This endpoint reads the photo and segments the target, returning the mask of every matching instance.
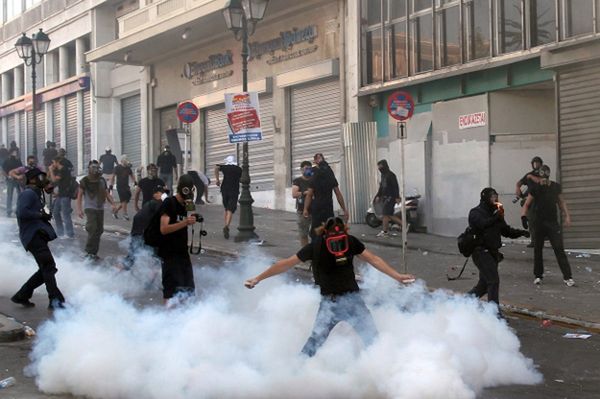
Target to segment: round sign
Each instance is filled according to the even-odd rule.
[[[395,119],[400,121],[404,121],[412,117],[414,110],[414,102],[409,92],[403,91],[396,91],[390,95],[388,102],[388,114]]]
[[[199,115],[199,111],[195,104],[191,102],[187,101],[180,104],[177,108],[177,116],[179,120],[183,123],[192,123],[196,121]]]

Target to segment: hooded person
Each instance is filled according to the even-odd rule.
[[[479,282],[467,293],[480,298],[487,293],[488,302],[492,302],[499,306],[499,280],[498,265],[503,259],[503,255],[499,250],[502,246],[501,237],[518,238],[524,236],[529,238],[529,232],[525,230],[515,229],[507,224],[504,217],[504,209],[502,204],[498,202],[498,193],[493,187],[487,187],[480,192],[480,201],[478,206],[470,210],[468,219],[470,227],[475,234],[477,243],[473,252],[472,258],[479,271]]]
[[[17,200],[17,218],[20,239],[24,248],[33,255],[39,268],[10,300],[13,302],[28,307],[33,307],[34,303],[30,301],[35,289],[45,284],[49,300],[49,309],[63,308],[65,299],[58,287],[55,276],[57,270],[55,261],[47,243],[57,238],[55,231],[49,222],[53,216],[45,208],[44,190],[48,193],[52,192],[52,187],[45,173],[36,167],[27,171],[25,175],[26,187]]]
[[[230,227],[232,217],[236,210],[240,191],[240,181],[242,173],[242,169],[238,166],[235,158],[233,155],[229,155],[224,159],[224,163],[215,165],[215,175],[216,185],[220,188],[224,210],[224,225],[223,230],[224,238],[229,239],[230,235]],[[220,173],[223,173],[223,181],[220,180]]]
[[[384,158],[377,163],[378,169],[381,174],[381,180],[379,188],[374,200],[374,202],[381,202],[382,208],[383,230],[377,234],[377,237],[389,237],[388,229],[390,220],[394,221],[396,224],[401,225],[402,223],[401,219],[394,215],[395,204],[400,201],[399,183],[396,176],[390,169],[387,162]]]
[[[161,154],[158,156],[156,164],[159,169],[159,177],[165,184],[166,189],[172,190],[174,181],[177,179],[177,160],[175,156],[171,151],[169,145],[165,145]]]

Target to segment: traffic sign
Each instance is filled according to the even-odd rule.
[[[192,123],[196,121],[199,115],[199,110],[193,102],[185,101],[187,102],[180,103],[177,108],[177,116],[179,120],[183,123],[187,123],[188,124]]]
[[[414,112],[414,102],[409,92],[403,91],[396,91],[389,96],[388,105],[387,107],[389,115],[393,118],[399,121],[404,121],[411,118]]]

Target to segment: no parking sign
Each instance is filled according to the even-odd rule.
[[[411,118],[414,112],[414,102],[409,92],[403,91],[396,91],[389,96],[387,109],[390,116],[395,119],[399,121],[404,121]]]

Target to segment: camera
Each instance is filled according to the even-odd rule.
[[[41,215],[41,219],[48,222],[52,219],[52,212],[48,210],[44,209],[42,209]]]
[[[189,215],[195,217],[196,221],[196,222],[200,223],[204,222],[204,220],[203,216],[197,213],[192,213],[194,214]]]

